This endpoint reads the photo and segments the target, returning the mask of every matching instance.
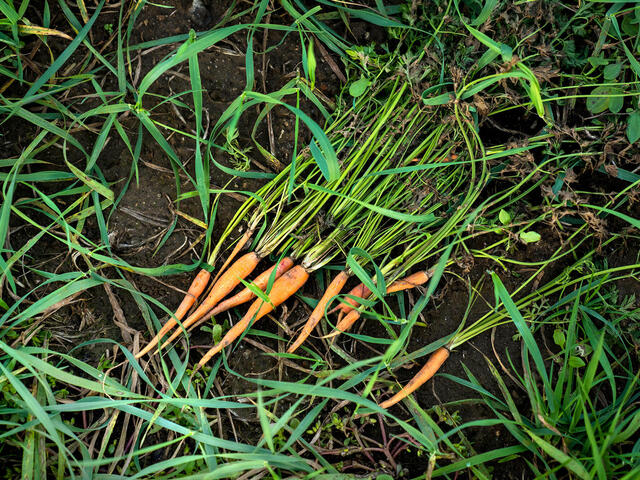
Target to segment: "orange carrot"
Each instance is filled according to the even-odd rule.
[[[393,282],[387,289],[387,294],[389,294],[413,288],[424,284],[431,278],[432,274],[432,270],[425,271],[420,271],[415,273],[408,276],[403,279]]]
[[[358,300],[348,297],[346,297],[338,306],[329,312],[331,314],[338,310],[344,314],[349,312],[358,306],[359,306]],[[367,298],[372,292],[362,283],[360,283],[347,294],[350,295],[361,298]]]
[[[181,320],[186,314],[205,289],[210,277],[210,273],[206,270],[202,269],[197,275],[193,281],[188,291],[174,315],[177,320]],[[148,345],[135,356],[135,358],[140,358],[155,346],[159,340],[167,331],[171,329],[175,322],[170,319],[161,329],[160,331]]]
[[[195,322],[203,316],[238,285],[242,280],[252,272],[260,261],[261,257],[254,252],[249,252],[234,262],[228,269],[214,284],[209,294],[197,309],[183,322],[182,326],[186,328]],[[157,344],[162,337],[178,323],[177,320],[172,318],[165,324],[156,336],[145,348],[143,352],[147,352]]]
[[[247,302],[255,297],[255,293],[247,287],[235,295],[220,303],[194,324],[190,326],[189,330],[198,326],[210,319],[211,317],[230,309],[243,303]],[[263,272],[251,282],[258,288],[264,291],[267,287],[272,271],[276,268],[275,279],[277,279],[284,273],[292,267],[294,261],[289,257],[284,257],[280,263],[271,267],[267,270]],[[173,341],[182,331],[177,329],[165,343],[165,347]]]
[[[303,328],[300,334],[293,344],[289,348],[286,352],[292,353],[302,344],[311,333],[323,316],[328,302],[334,297],[339,294],[349,277],[349,274],[343,270],[332,281],[319,301]]]
[[[356,321],[360,318],[361,313],[358,309],[353,309],[347,313],[344,317],[340,319],[336,325],[335,332],[333,332],[337,335],[341,333],[348,331]]]
[[[409,289],[424,284],[431,278],[433,271],[431,270],[427,270],[414,273],[402,279],[392,283],[387,289],[387,294]],[[347,297],[340,305],[329,312],[329,313],[333,313],[338,310],[343,314],[347,314],[360,305],[360,301]],[[366,299],[373,293],[362,283],[352,289],[348,294],[351,295]]]
[[[393,293],[413,288],[417,286],[422,285],[430,279],[432,275],[432,270],[425,271],[420,271],[410,275],[401,280],[397,280],[387,287],[387,294]],[[339,319],[338,323],[336,325],[336,330],[329,336],[336,336],[343,332],[349,331],[352,326],[361,317],[361,312],[357,310],[353,307],[348,311],[347,315]]]
[[[301,265],[297,265],[292,269],[283,274],[279,279],[275,281],[269,294],[270,303],[264,301],[260,298],[256,299],[242,319],[231,328],[218,344],[209,350],[203,357],[195,368],[199,368],[206,364],[213,356],[229,345],[245,331],[249,326],[252,320],[255,322],[266,315],[293,295],[302,287],[309,277],[309,273]]]
[[[380,404],[380,407],[385,409],[395,404],[406,397],[417,389],[432,377],[440,368],[449,356],[451,351],[446,347],[441,347],[434,352],[433,352],[426,363],[418,373],[398,392],[394,396]]]
[[[223,274],[225,270],[250,239],[254,231],[253,226],[250,226],[240,239],[238,241],[234,247],[231,253],[227,258],[214,279],[214,283],[218,280],[219,276]]]

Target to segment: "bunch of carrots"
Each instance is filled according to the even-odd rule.
[[[461,141],[409,97],[407,84],[396,80],[393,84],[380,87],[385,99],[380,102],[365,100],[357,103],[326,131],[334,133],[333,143],[341,161],[340,177],[335,180],[327,181],[307,151],[303,153],[286,169],[242,205],[208,258],[207,265],[196,276],[175,313],[136,357],[140,358],[159,347],[166,348],[180,335],[214,316],[248,302],[252,302],[240,320],[202,357],[196,368],[200,367],[243,334],[248,328],[297,293],[314,272],[330,263],[343,266],[329,284],[295,340],[287,350],[291,353],[300,347],[324,317],[337,311],[339,316],[333,336],[350,329],[362,315],[364,299],[382,299],[386,295],[423,285],[432,277],[432,269],[414,271],[417,265],[428,263],[460,225],[478,193],[477,183],[483,178],[473,162],[459,161],[452,152]],[[244,220],[248,226],[212,280],[210,272],[213,268],[223,243]],[[278,260],[252,279],[248,286],[231,295],[269,255]],[[362,281],[345,295],[342,290],[353,275]],[[236,258],[252,239],[254,249]],[[192,308],[210,284],[209,292],[196,308]],[[332,310],[332,301],[340,301]]]

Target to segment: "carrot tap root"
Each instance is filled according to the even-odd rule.
[[[255,297],[255,293],[250,289],[246,287],[235,295],[221,302],[193,324],[189,325],[189,330],[195,328],[208,320],[212,317],[251,300]],[[290,269],[293,264],[293,260],[289,257],[285,257],[276,265],[261,273],[253,282],[255,286],[264,291],[267,286],[272,273],[274,269],[276,270],[275,277],[277,279],[284,273]],[[164,345],[166,345],[173,341],[182,331],[177,329],[169,338]]]
[[[232,264],[225,273],[220,276],[211,289],[208,295],[194,312],[184,321],[182,325],[185,329],[201,318],[236,287],[241,281],[253,271],[261,259],[261,256],[254,252],[249,252],[241,257]],[[173,322],[160,336],[158,340],[172,328],[177,322]]]
[[[349,277],[348,272],[343,270],[337,275],[329,285],[313,311],[295,342],[291,345],[287,351],[289,353],[293,353],[308,337],[323,317],[327,305],[332,298],[339,294]]]
[[[432,353],[426,363],[416,375],[399,391],[393,396],[380,404],[380,407],[385,409],[397,403],[408,396],[434,376],[449,356],[451,352],[447,346],[443,346]]]
[[[136,359],[140,358],[156,346],[162,337],[177,324],[178,321],[182,319],[205,289],[210,277],[210,272],[202,268],[194,279],[188,291],[174,315],[175,318],[170,318],[151,341],[139,352],[135,356]]]

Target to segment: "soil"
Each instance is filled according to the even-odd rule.
[[[187,218],[203,219],[201,207],[195,198],[176,203],[175,176],[168,158],[149,135],[144,135],[140,160],[135,171],[126,144],[114,135],[97,161],[107,181],[112,182],[116,195],[124,194],[117,207],[105,219],[113,254],[138,267],[160,267],[171,264],[196,265],[203,254],[202,228]],[[126,328],[115,324],[114,302],[103,288],[96,288],[81,294],[72,305],[62,308],[47,320],[53,347],[67,351],[95,338],[111,338],[126,345]],[[246,32],[240,32],[199,56],[207,122],[214,122],[245,87],[245,66]],[[507,358],[519,359],[520,343],[514,340],[515,329],[507,327],[484,333],[455,351],[440,372],[466,379],[465,367],[490,391],[499,396],[499,390],[486,364],[487,360],[498,366],[497,357],[507,366]],[[233,2],[229,0],[212,2],[212,7],[191,11],[189,0],[181,0],[171,10],[147,3],[137,22],[130,43],[146,42],[216,25]],[[423,314],[424,325],[412,331],[410,352],[455,331],[467,307],[467,284],[449,275]],[[268,47],[267,55],[256,54],[256,90],[270,92],[279,89],[302,68],[298,36],[271,30],[266,38],[256,35],[256,51]],[[419,405],[433,413],[437,410],[444,429],[447,422],[459,424],[492,416],[480,402],[458,402],[475,396],[468,388],[439,375],[416,395]],[[242,376],[294,381],[302,376],[301,371],[279,364],[249,340],[233,350],[229,366]],[[193,276],[193,271],[161,278],[131,274],[123,276],[139,290],[170,308],[177,306]],[[523,125],[521,133],[532,134],[541,127],[537,120],[513,109],[508,116],[495,118],[480,131],[487,145],[504,143],[518,138],[511,125]],[[30,252],[42,270],[60,272],[88,268],[70,256],[61,244],[45,237]],[[286,165],[293,149],[293,116],[287,109],[275,108],[271,114],[276,157]],[[467,444],[478,453],[516,443],[502,426],[466,429]],[[304,316],[306,305],[296,299],[278,314],[282,326],[267,321],[259,327],[289,338]],[[120,290],[114,290],[115,303],[121,307],[129,327],[147,339],[152,335],[133,297]],[[156,105],[157,101],[148,94],[143,107],[153,111],[154,119],[175,129],[190,130],[193,118],[182,118],[168,104]],[[530,261],[546,259],[560,241],[552,232],[545,232],[546,241],[536,245],[519,245],[508,255]],[[151,92],[167,96],[190,89],[186,64],[156,82]],[[317,85],[328,98],[336,96],[341,84],[325,55],[318,55]],[[184,174],[194,175],[194,148],[182,135],[174,135],[169,141],[183,163],[182,189],[188,186]],[[213,233],[214,241],[239,207],[241,198],[223,195],[217,211]],[[259,180],[235,179],[218,170],[211,170],[211,184],[241,191],[257,189]],[[176,46],[144,50],[133,62],[141,77]],[[492,464],[494,479],[526,479],[524,460]],[[5,138],[16,138],[6,156],[25,148],[31,137],[29,128],[17,123],[3,125]],[[414,451],[400,454],[397,460],[409,478],[426,472],[428,458],[416,456]],[[495,264],[478,260],[453,269],[475,284],[491,269],[498,270]],[[348,34],[365,43],[385,40],[384,31],[356,21]],[[225,394],[239,395],[255,389],[255,385],[235,376],[222,374],[221,386]],[[98,46],[109,38],[105,25],[117,22],[117,10],[107,9],[94,29],[93,43]],[[261,428],[255,418],[245,418],[234,433],[241,442],[253,443]],[[20,247],[35,233],[34,229],[15,220],[11,225],[10,247]],[[373,355],[372,348],[345,336],[337,344],[359,360]],[[82,347],[75,352],[80,359],[97,366],[110,343]],[[335,456],[335,460],[344,462],[345,472],[364,475],[367,458],[359,453],[347,457]],[[248,111],[239,124],[242,146],[251,146],[249,135],[258,112]],[[516,268],[498,272],[509,291],[516,287],[527,273]],[[84,234],[98,244],[102,238],[94,215],[88,219]],[[503,375],[519,407],[528,408],[525,392]],[[254,149],[249,155],[255,160],[251,170],[274,171]],[[26,271],[16,277],[25,293],[35,285],[34,276]],[[368,335],[384,337],[387,333],[373,321],[362,323]],[[397,379],[403,384],[417,371],[418,363],[398,371]],[[263,145],[270,146],[268,126],[264,121],[258,130],[257,140]],[[210,344],[210,333],[193,332],[192,346]],[[137,136],[134,119],[124,117],[122,123],[135,143]],[[487,306],[479,301],[471,310],[469,322],[487,311]],[[312,338],[311,346],[328,357],[327,343]],[[373,470],[381,471],[389,468],[384,458],[375,458],[376,465],[367,464]],[[269,22],[287,24],[291,21],[284,14],[271,16]],[[266,338],[263,343],[276,352],[283,344]],[[115,280],[122,277],[113,268],[100,273]],[[305,103],[302,108],[320,122],[319,113]],[[225,165],[233,164],[221,151],[213,153]],[[371,438],[382,437],[378,427],[369,427]],[[394,407],[394,413],[404,419],[408,416],[402,407]],[[303,294],[316,297],[317,289],[311,284]],[[482,293],[492,300],[492,292],[486,280]],[[341,358],[332,358],[334,369],[345,364]],[[191,105],[191,95],[183,95],[180,100]],[[103,89],[116,80],[107,75]],[[300,141],[308,141],[308,134],[303,130]],[[409,307],[417,293],[408,295]],[[91,139],[85,139],[85,148],[91,148]],[[341,67],[341,61],[334,56],[331,60]],[[158,308],[154,309],[160,318],[165,314]],[[338,411],[347,414],[349,406]],[[31,195],[26,189],[18,194]],[[386,425],[393,434],[394,425]],[[250,17],[236,20],[250,22]],[[58,164],[61,158],[49,159]]]

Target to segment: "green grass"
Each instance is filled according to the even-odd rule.
[[[7,460],[2,475],[13,478],[150,478],[325,477],[351,474],[429,478],[490,477],[503,463],[523,466],[532,478],[636,478],[640,473],[637,297],[619,292],[638,288],[638,169],[640,8],[630,3],[584,1],[574,8],[560,3],[473,1],[364,6],[323,0],[310,9],[298,0],[235,5],[213,28],[134,44],[140,18],[153,4],[45,2],[41,4],[0,0],[0,105],[3,153],[0,159],[0,392],[0,450]],[[315,247],[317,224],[304,199],[332,199],[334,220],[364,212],[379,219],[349,245],[340,229],[333,230],[342,248],[317,250],[320,286],[346,265],[377,294],[361,307],[366,328],[345,334],[339,341],[316,340],[293,355],[282,353],[290,335],[284,327],[254,326],[242,340],[264,349],[266,361],[289,373],[271,379],[241,373],[233,361],[243,350],[234,348],[194,375],[192,350],[168,349],[151,361],[135,361],[129,344],[100,336],[62,348],[52,325],[58,316],[66,323],[83,301],[108,289],[134,308],[150,332],[119,328],[135,342],[143,342],[173,310],[139,286],[148,277],[159,279],[216,263],[244,223],[260,217],[256,233],[278,247],[286,229],[312,226],[301,245]],[[141,265],[117,252],[109,228],[128,190],[140,183],[141,164],[149,147],[165,156],[173,174],[175,210],[195,201],[200,238],[194,247],[202,260]],[[454,350],[448,362],[465,362],[456,353],[466,343],[508,324],[518,331],[507,356],[499,350],[500,366],[485,351],[487,377],[438,375],[468,390],[468,399],[429,406],[420,391],[386,412],[376,402],[407,382],[403,364],[419,361],[445,343]],[[242,94],[216,118],[207,118],[202,58],[213,46],[246,39]],[[262,91],[256,70],[265,28],[300,42],[300,71],[276,91]],[[280,174],[256,170],[253,162],[261,155],[268,166],[289,164],[261,143],[260,128],[281,108],[292,114],[295,134],[290,166]],[[458,327],[446,332],[425,324],[422,316],[448,301],[446,285],[457,278],[470,291],[469,305]],[[385,285],[419,267],[437,266],[431,282],[415,296],[384,297]],[[348,81],[328,103],[318,91],[322,48],[332,53]],[[131,164],[127,177],[113,184],[105,179],[106,160],[113,142],[121,142]],[[232,192],[253,196],[227,226],[215,221],[222,197]],[[510,436],[507,446],[491,450],[468,433],[503,425]],[[389,40],[381,44],[353,42],[360,22],[386,29]],[[436,181],[419,211],[406,211],[403,197],[416,182],[427,190]],[[254,192],[211,181],[221,172],[236,179],[273,183]],[[156,47],[165,56],[136,77],[136,55]],[[178,69],[190,78],[187,88],[172,94],[162,88],[168,74]],[[459,418],[453,413],[460,403],[487,407],[489,418]],[[104,14],[110,17],[112,44],[104,51],[94,40]],[[405,180],[413,184],[380,198],[375,187]],[[192,164],[187,167],[174,139],[180,138],[193,149]],[[461,265],[470,258],[491,271],[470,276]],[[45,262],[53,252],[68,256],[60,270]],[[515,287],[506,282],[508,271],[528,271]],[[155,251],[166,245],[179,223],[174,219]],[[229,324],[226,316],[210,327],[217,337]],[[181,113],[189,125],[167,120],[166,111]],[[270,232],[269,221],[284,217],[285,229]],[[329,334],[336,320],[327,314],[321,334]],[[286,15],[288,24],[269,23],[268,16]],[[298,144],[298,131],[309,133],[310,145]],[[458,157],[439,164],[431,160],[452,153]],[[217,152],[226,152],[235,162],[221,162]],[[390,85],[406,85],[396,99]],[[316,305],[305,290],[300,303]],[[394,224],[385,238],[376,228]],[[350,171],[345,158],[362,161]],[[411,236],[394,237],[410,224]],[[420,156],[416,165],[395,163]],[[82,356],[99,351],[100,361]]]

